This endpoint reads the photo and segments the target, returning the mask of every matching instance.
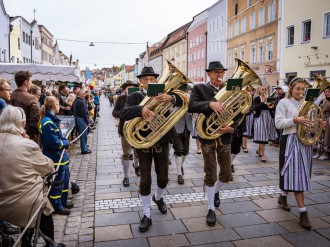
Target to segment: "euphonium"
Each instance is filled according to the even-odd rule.
[[[140,106],[149,105],[149,109],[155,113],[155,117],[150,120],[145,120],[141,117],[135,118],[125,123],[124,128],[124,135],[130,145],[138,149],[149,148],[158,142],[180,119],[188,110],[189,98],[183,91],[177,89],[184,84],[186,84],[191,81],[178,69],[166,59],[167,65],[161,77],[157,83],[165,85],[164,93],[174,93],[182,99],[183,103],[181,107],[175,107],[167,117],[165,115],[173,105],[172,103],[159,102],[153,97],[146,96],[140,104]]]
[[[305,126],[301,124],[297,124],[297,135],[299,140],[305,145],[311,145],[315,143],[320,137],[322,132],[322,129],[320,125],[320,120],[324,120],[324,115],[323,110],[312,101],[307,101],[309,99],[305,100],[300,108],[298,117],[305,116],[310,119],[312,123],[311,126]],[[313,88],[320,89],[319,96],[326,88],[330,86],[330,82],[318,75],[314,75],[314,81]]]
[[[237,64],[236,69],[232,77],[233,79],[239,78],[243,79],[242,89],[235,91],[226,91],[225,87],[220,90],[214,97],[216,101],[222,102],[226,109],[225,115],[219,116],[213,112],[208,118],[203,114],[199,114],[199,115],[196,121],[196,129],[200,137],[208,140],[215,139],[221,136],[219,132],[220,127],[229,126],[235,123],[239,123],[247,112],[248,112],[252,103],[252,98],[248,91],[251,87],[252,84],[257,84],[261,85],[262,82],[258,75],[245,63],[241,60],[236,58]]]

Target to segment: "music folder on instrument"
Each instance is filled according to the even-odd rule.
[[[130,87],[132,88],[128,88],[128,95],[132,94],[131,93],[141,90],[137,87]]]
[[[275,97],[268,97],[267,99],[267,103],[274,103],[276,99]]]
[[[158,96],[160,94],[164,93],[165,85],[166,84],[150,83],[148,85],[147,96],[151,97]]]
[[[228,79],[226,87],[226,91],[235,91],[240,90],[242,89],[243,79],[244,78],[231,78],[229,79]]]
[[[319,88],[311,88],[307,89],[307,91],[305,99],[307,101],[313,101],[313,102],[318,98],[320,90]]]

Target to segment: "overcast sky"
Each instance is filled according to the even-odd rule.
[[[160,40],[169,33],[192,20],[192,17],[214,4],[218,0],[105,0],[28,0],[4,0],[5,9],[10,16],[22,16],[30,23],[33,19],[33,9],[36,8],[36,19],[38,23],[45,26],[54,36],[54,43],[57,38],[61,50],[67,55],[73,54],[73,59],[79,59],[82,70],[86,65],[94,69],[94,63],[99,67],[118,65],[124,63],[133,65],[136,57],[146,49],[145,42],[154,43]],[[145,43],[144,44],[99,44],[95,43],[95,47],[90,47],[89,43],[64,41],[59,39],[64,39],[95,42]]]

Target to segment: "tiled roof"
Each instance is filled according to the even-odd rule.
[[[168,35],[166,40],[162,48],[164,49],[164,48],[168,47],[181,40],[185,38],[186,32],[192,22],[189,22],[176,30],[169,34]]]
[[[163,39],[157,42],[150,47],[148,47],[149,56],[149,60],[150,60],[162,54],[161,50],[165,40],[168,38],[166,37],[163,38]]]
[[[128,65],[126,66],[125,67],[125,72],[131,72],[129,71],[134,70],[134,65]]]

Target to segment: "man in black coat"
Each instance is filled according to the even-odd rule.
[[[75,118],[75,122],[79,135],[83,134],[80,138],[80,142],[81,154],[89,154],[92,152],[89,148],[88,150],[87,140],[88,130],[86,132],[85,130],[89,125],[89,118],[87,106],[87,102],[85,100],[85,92],[84,90],[80,90],[79,92],[78,90],[77,96],[72,106],[72,111]]]
[[[173,128],[168,132],[152,147],[145,149],[136,149],[137,151],[140,167],[140,171],[141,175],[139,189],[143,206],[144,216],[140,223],[139,230],[141,232],[146,232],[152,224],[150,213],[151,185],[151,170],[152,160],[154,160],[157,179],[157,186],[152,199],[156,204],[160,212],[164,214],[167,212],[167,207],[162,197],[162,194],[167,185],[168,181],[169,146],[169,140],[173,138],[175,131]],[[156,83],[156,78],[159,76],[154,71],[152,67],[144,67],[140,75],[137,76],[143,87],[142,91],[135,92],[129,95],[128,95],[125,107],[121,112],[121,118],[123,121],[127,121],[140,116],[146,120],[152,121],[155,115],[153,111],[149,110],[149,106],[145,105],[141,106],[139,105],[146,95],[149,83]],[[180,107],[182,104],[182,99],[175,94],[162,94],[154,97],[157,101],[167,103],[172,102],[175,106]],[[168,111],[165,115],[170,115]]]
[[[198,139],[201,143],[204,162],[204,167],[205,175],[204,180],[205,188],[208,200],[208,205],[207,224],[210,226],[214,226],[216,221],[215,211],[215,207],[219,207],[220,203],[219,191],[223,183],[229,183],[231,176],[231,147],[232,135],[235,129],[229,126],[225,126],[219,129],[219,133],[224,135],[212,140],[207,140],[202,138],[198,135]],[[222,103],[215,100],[214,97],[218,92],[224,86],[223,79],[226,70],[218,60],[214,62],[210,62],[209,67],[206,71],[210,79],[210,82],[195,85],[190,96],[189,113],[203,113],[207,118],[214,112],[220,116],[224,114],[226,110]],[[218,179],[217,178],[217,160],[220,167],[220,171]]]
[[[117,98],[112,114],[114,117],[119,119],[118,132],[121,139],[122,150],[123,152],[121,161],[123,166],[124,174],[123,186],[125,187],[129,187],[129,174],[128,176],[129,168],[129,162],[131,147],[129,143],[127,141],[123,133],[123,129],[125,121],[123,121],[120,117],[120,112],[124,107],[126,103],[128,93],[128,89],[134,87],[138,87],[138,85],[133,82],[129,80],[126,81],[126,82],[122,84],[121,88],[123,89],[123,93]],[[133,166],[135,169],[135,174],[140,177],[139,164],[137,156],[138,155],[134,155],[134,161]]]

